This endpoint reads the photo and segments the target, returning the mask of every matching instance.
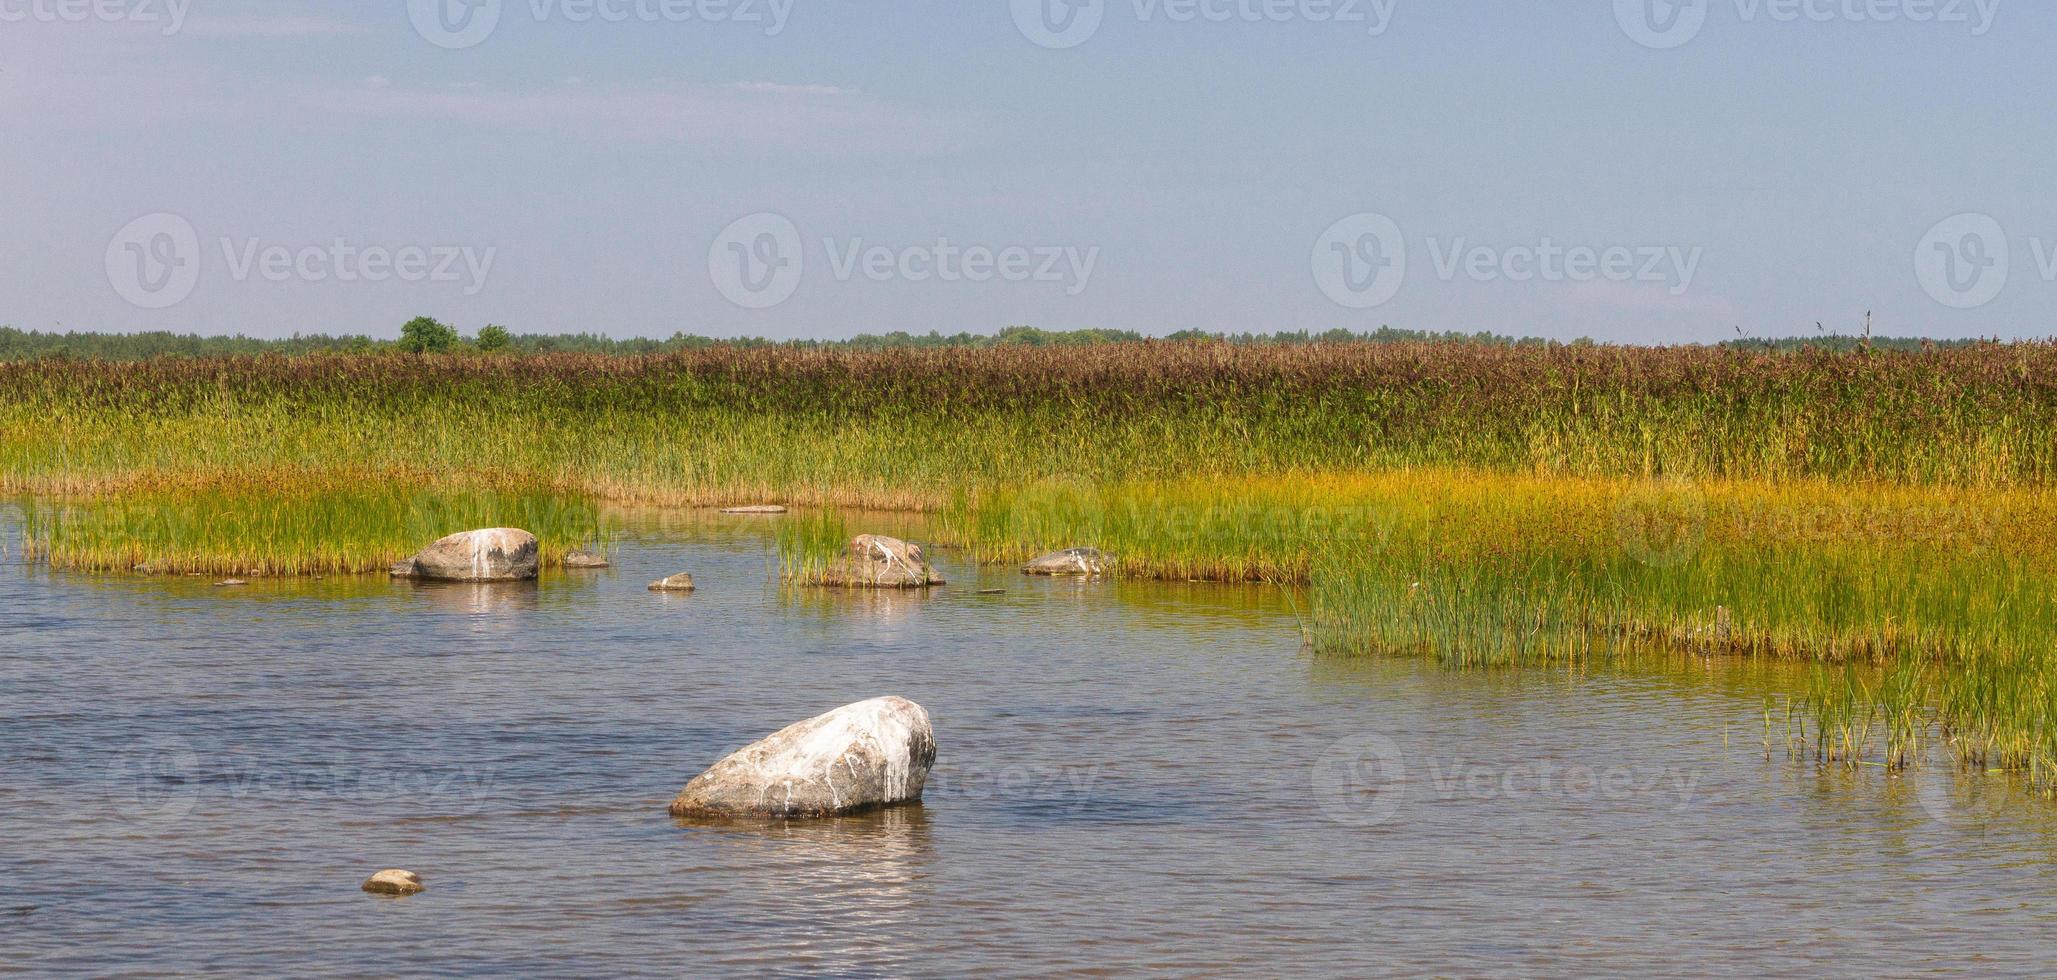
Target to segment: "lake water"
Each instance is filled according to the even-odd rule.
[[[629,517],[614,569],[519,586],[437,587],[351,577],[213,589],[206,580],[74,575],[23,566],[11,549],[0,572],[0,972],[134,971],[937,975],[1155,972],[1189,974],[2043,973],[2057,940],[2057,804],[2025,797],[2006,779],[1815,768],[1764,748],[1763,697],[1791,688],[1778,674],[1722,662],[1641,670],[1452,672],[1419,660],[1325,660],[1302,650],[1287,597],[1265,588],[1030,580],[940,556],[953,585],[932,595],[784,592],[773,582],[763,519],[661,519]],[[748,741],[837,705],[887,693],[910,696],[932,712],[940,751],[925,804],[868,817],[786,825],[691,826],[670,820],[664,806],[691,775]],[[421,872],[430,890],[398,901],[361,894],[360,880],[385,866]],[[690,597],[648,594],[647,581],[686,569],[702,584]]]

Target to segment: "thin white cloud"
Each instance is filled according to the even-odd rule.
[[[534,131],[597,140],[678,143],[721,148],[880,153],[930,152],[944,148],[953,138],[950,126],[924,112],[835,86],[757,82],[714,85],[661,82],[632,84],[569,82],[552,87],[517,90],[490,90],[474,85],[422,89],[388,83],[309,91],[302,97],[308,108],[345,117],[387,121],[419,119],[482,127]]]
[[[827,85],[798,85],[761,81],[731,83],[728,88],[741,92],[774,95],[794,95],[828,97],[854,96],[858,94],[853,90]]]
[[[197,10],[182,30],[187,35],[203,37],[285,38],[300,37],[322,37],[363,33],[364,27],[327,16],[304,14],[255,14],[210,15]]]

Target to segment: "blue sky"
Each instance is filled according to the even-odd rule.
[[[832,4],[795,0],[505,0],[495,21],[459,0],[419,0],[424,29],[405,0],[347,4],[154,0],[0,0],[0,250],[8,265],[0,322],[27,329],[394,333],[412,315],[531,331],[829,337],[890,330],[990,331],[1009,324],[1170,331],[1405,327],[1648,343],[1858,329],[1867,310],[1892,335],[2047,337],[2057,300],[2056,9],[2007,0],[1751,0],[1426,3],[1421,0],[1116,0],[1079,6],[1064,36],[1065,0]]]

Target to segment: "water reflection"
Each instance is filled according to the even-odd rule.
[[[2057,807],[1998,777],[1822,768],[1761,746],[1763,698],[1789,689],[1778,668],[1693,660],[1580,669],[1452,671],[1414,657],[1317,658],[1302,648],[1287,591],[1262,587],[1032,579],[944,554],[952,585],[929,593],[780,588],[769,550],[777,520],[678,512],[645,525],[625,518],[610,571],[491,586],[392,582],[381,576],[256,581],[239,590],[193,580],[0,569],[0,822],[19,854],[0,913],[7,966],[33,972],[348,972],[363,947],[442,973],[965,975],[1023,972],[1225,974],[1669,974],[1686,964],[1737,973],[2033,972],[2047,964]],[[672,823],[662,804],[694,772],[751,740],[835,705],[891,691],[930,708],[943,751],[924,806],[818,822]],[[1323,760],[1370,764],[1367,735],[1391,740],[1396,807],[1380,822],[1322,795]],[[428,873],[430,892],[407,904],[367,901],[356,883],[389,863]],[[693,596],[650,595],[644,584],[683,570],[702,584]],[[193,903],[194,883],[226,880],[235,893]],[[920,530],[866,519],[857,528],[920,539]],[[295,943],[252,942],[283,924]]]
[[[721,869],[723,903],[734,908],[776,909],[780,920],[806,926],[800,948],[783,951],[843,970],[860,963],[872,968],[913,962],[927,946],[922,920],[935,853],[930,813],[917,803],[839,818],[788,821],[674,820],[695,863]]]
[[[786,611],[806,614],[814,618],[837,620],[853,619],[885,625],[903,622],[939,597],[937,589],[882,589],[842,588],[782,585],[778,590],[779,606]]]
[[[484,619],[516,613],[532,612],[542,607],[542,591],[536,582],[471,583],[412,581],[408,583],[413,595],[424,600],[438,612]]]

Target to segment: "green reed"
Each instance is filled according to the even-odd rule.
[[[547,493],[439,492],[384,486],[363,488],[331,488],[285,496],[265,491],[159,492],[113,500],[26,500],[22,502],[24,555],[61,567],[105,571],[141,570],[164,574],[261,575],[381,573],[391,564],[452,531],[504,526],[525,528],[538,536],[543,564],[557,564],[571,548],[604,544],[609,535],[599,510],[588,500]]]
[[[1090,544],[1117,553],[1120,574],[1306,585],[1305,632],[1322,651],[1419,654],[1459,667],[1574,663],[1646,649],[1820,663],[1793,729],[1810,720],[1817,757],[1898,764],[1942,744],[1968,765],[2042,773],[2057,756],[2057,495],[2057,345],[2015,343],[1893,354],[1553,346],[1139,343],[1072,347],[847,351],[715,348],[659,357],[322,355],[108,363],[63,361],[0,364],[0,493],[47,498],[29,517],[28,546],[56,564],[109,569],[136,564],[218,572],[376,569],[447,531],[496,524],[527,526],[557,550],[597,533],[579,509],[595,498],[665,504],[756,503],[938,511],[938,532],[986,561],[1018,561],[1044,549]],[[827,562],[851,531],[828,514],[780,524],[781,563],[800,578]],[[409,492],[356,489],[389,486],[504,493],[491,508],[421,513]],[[506,505],[521,499],[570,501],[555,512]]]
[[[776,545],[782,576],[786,581],[797,584],[812,584],[822,581],[831,563],[843,554],[852,536],[846,521],[839,512],[832,509],[786,516],[780,519],[776,529]]]

